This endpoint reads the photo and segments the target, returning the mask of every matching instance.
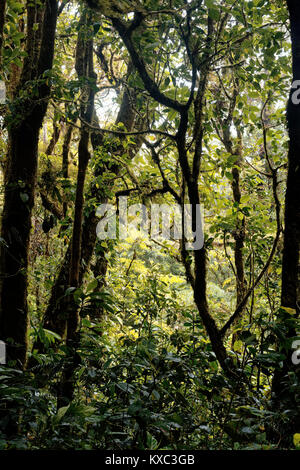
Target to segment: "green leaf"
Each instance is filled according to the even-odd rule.
[[[55,417],[55,421],[60,422],[61,420],[64,416],[68,410],[70,406],[69,404],[68,406],[66,406],[59,408]]]
[[[293,437],[293,442],[295,446],[295,447],[299,447],[300,449],[300,433],[295,433]]]
[[[90,282],[87,286],[86,291],[87,294],[95,290],[98,284],[98,283],[97,279],[94,279],[94,280]]]
[[[22,201],[22,202],[26,203],[29,199],[29,198],[28,194],[24,193],[20,193],[20,197]]]

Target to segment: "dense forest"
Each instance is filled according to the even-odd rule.
[[[299,330],[300,155],[300,1],[291,0],[0,0],[0,166],[1,188],[0,285],[0,449],[143,450],[300,450],[300,335]]]

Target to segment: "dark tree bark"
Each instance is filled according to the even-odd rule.
[[[73,129],[71,124],[67,128],[64,138],[63,146],[62,161],[62,171],[64,179],[69,177],[68,170],[68,158],[70,147],[71,140],[72,136],[72,133]]]
[[[2,55],[3,37],[3,32],[5,20],[6,1],[7,0],[2,0],[0,6],[0,66],[1,68],[2,60]]]
[[[76,50],[76,62],[75,67],[79,79],[90,80],[82,86],[82,102],[80,112],[81,124],[79,145],[78,148],[78,168],[76,190],[74,218],[70,251],[70,259],[68,277],[68,288],[77,288],[80,284],[80,267],[82,243],[83,214],[84,202],[84,188],[87,168],[90,157],[89,146],[90,132],[84,123],[92,123],[94,111],[94,99],[95,93],[94,84],[96,81],[96,76],[93,65],[93,39],[92,32],[88,26],[91,20],[91,15],[83,11],[79,24],[79,28]],[[74,299],[73,293],[66,297],[65,307],[67,331],[66,334],[66,343],[69,352],[68,357],[68,361],[63,372],[60,390],[60,395],[58,398],[58,406],[73,399],[74,389],[74,373],[79,361],[77,351],[79,344],[79,316],[78,307]]]
[[[239,127],[235,122],[234,117],[234,113],[237,97],[239,93],[239,83],[237,78],[233,76],[233,92],[230,100],[227,114],[224,119],[219,117],[220,128],[218,132],[223,143],[228,153],[235,157],[231,171],[232,179],[231,183],[233,199],[234,203],[239,207],[241,199],[241,186],[240,184],[242,160],[242,136]],[[246,285],[243,250],[245,238],[245,217],[241,220],[237,218],[236,226],[233,234],[234,242],[234,266],[232,266],[236,279],[236,308],[242,302],[246,292]],[[221,117],[226,111],[222,98],[217,105],[217,112]],[[236,145],[231,134],[231,124],[235,124],[237,134]],[[235,322],[242,316],[246,303],[235,319]],[[226,239],[224,233],[224,247],[226,255]],[[233,344],[237,335],[233,334],[232,342]],[[217,91],[220,92],[219,88]]]
[[[292,91],[288,102],[287,119],[290,141],[288,159],[288,168],[287,185],[285,201],[285,217],[284,240],[282,278],[282,291],[281,298],[283,306],[299,310],[297,303],[299,260],[300,228],[300,193],[300,105],[292,103]],[[290,16],[292,46],[293,68],[293,82],[300,79],[300,4],[295,0],[288,0],[288,5]]]
[[[287,120],[289,135],[288,171],[285,203],[284,242],[282,264],[282,278],[281,305],[295,312],[295,316],[283,312],[280,321],[284,322],[287,339],[296,336],[295,322],[299,319],[299,258],[300,236],[300,105],[293,103],[292,94],[296,89],[292,89],[289,98],[287,110]],[[277,430],[278,435],[287,446],[291,443],[293,433],[300,431],[300,412],[299,391],[291,387],[294,373],[300,382],[300,366],[292,363],[292,350],[279,344],[279,350],[287,356],[283,363],[282,367],[278,367],[275,371],[272,386],[273,406],[275,410],[294,410],[288,423],[280,423]],[[293,73],[293,82],[300,79],[300,6],[298,0],[287,0],[290,20],[292,47]]]
[[[245,237],[245,216],[241,221],[238,217],[233,235],[234,239],[234,259],[236,283],[236,309],[243,300],[246,292],[246,283],[244,263],[244,253],[243,253]],[[239,136],[239,140],[236,149],[231,153],[236,156],[236,160],[232,169],[232,185],[233,201],[240,206],[241,197],[240,178],[241,173],[242,151],[242,147],[241,136]],[[233,333],[232,338],[232,348],[235,342],[238,338],[238,333]],[[243,316],[244,310],[246,307],[246,302],[238,317],[236,317],[235,322]]]
[[[245,221],[244,217],[242,221],[238,219],[235,230],[234,235],[235,245],[234,249],[234,253],[236,272],[236,295],[237,300],[236,305],[238,306],[242,300],[245,294],[245,283],[244,260],[243,251],[245,236]],[[240,169],[242,156],[241,155],[241,144],[240,143],[236,151],[237,160],[234,163],[234,167],[232,170],[232,177],[233,175],[232,185],[233,199],[235,203],[240,204],[241,199],[240,180]]]
[[[19,366],[24,367],[26,362],[28,311],[27,302],[27,273],[29,240],[31,225],[31,214],[34,203],[38,153],[38,144],[39,132],[46,112],[50,90],[48,84],[42,80],[37,86],[37,96],[15,102],[15,115],[20,115],[9,123],[9,150],[7,162],[5,179],[6,183],[2,221],[1,236],[4,241],[1,245],[1,275],[0,298],[0,329],[1,339],[8,343],[8,359],[15,360]],[[53,60],[55,34],[57,15],[57,0],[48,0],[43,8],[28,6],[27,11],[28,24],[27,45],[27,53],[18,89],[25,87],[27,80],[41,78],[44,72],[51,69]],[[41,25],[37,32],[33,26],[38,18]],[[37,60],[33,61],[33,56],[37,56]]]
[[[69,164],[68,160],[73,129],[72,125],[68,125],[67,129],[65,133],[63,144],[62,155],[62,170],[63,178],[68,179],[69,175]],[[63,213],[65,217],[67,213],[67,203],[64,199],[63,206]]]
[[[48,146],[45,153],[49,156],[50,154],[51,156],[57,143],[59,138],[61,129],[60,124],[62,123],[58,122],[60,123],[53,122],[53,132]]]

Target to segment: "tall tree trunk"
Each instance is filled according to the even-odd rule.
[[[236,272],[236,306],[238,306],[242,300],[245,294],[245,283],[244,260],[243,251],[245,236],[245,217],[241,220],[237,220],[234,236],[235,244],[234,249],[234,253]],[[234,163],[234,167],[232,170],[232,174],[233,178],[232,183],[233,201],[239,205],[241,200],[240,179],[240,169],[242,156],[241,153],[241,144],[239,143],[236,151],[237,159]]]
[[[47,156],[52,155],[52,154],[59,139],[61,128],[61,121],[57,122],[53,121],[53,132],[48,146],[45,153],[46,153]]]
[[[2,55],[3,37],[3,32],[5,20],[6,1],[7,0],[2,0],[0,6],[0,68],[2,64]]]
[[[237,218],[235,229],[233,234],[234,240],[234,259],[236,282],[236,306],[237,308],[242,301],[246,292],[246,284],[244,264],[244,256],[243,252],[245,237],[245,217],[242,220]],[[236,161],[232,164],[234,165],[231,172],[232,176],[232,185],[233,202],[239,206],[241,201],[241,192],[240,181],[242,157],[242,138],[238,129],[237,128],[238,138],[237,146],[234,150],[232,146],[230,146],[232,155],[236,156]],[[233,345],[238,336],[235,332],[232,336],[232,345]],[[236,319],[236,321],[243,316],[243,312],[246,306],[246,304]]]
[[[37,96],[33,96],[15,103],[16,108],[15,115],[9,125],[9,151],[7,159],[6,178],[1,234],[2,239],[1,248],[0,322],[0,336],[8,345],[7,353],[8,359],[17,361],[18,366],[24,367],[26,362],[28,313],[27,300],[27,275],[29,240],[31,225],[31,215],[34,202],[38,155],[38,144],[39,132],[46,112],[50,90],[45,81],[41,80],[37,90]],[[44,72],[52,67],[57,14],[57,0],[49,0],[44,2],[45,7],[37,9],[28,4],[27,13],[28,24],[27,45],[27,56],[25,60],[19,86],[19,89],[25,85],[28,79],[41,79]],[[37,18],[42,18],[41,27],[41,37],[37,35],[34,25]],[[32,60],[38,49],[38,62]]]
[[[81,105],[80,116],[82,120],[80,134],[80,139],[78,149],[78,167],[73,228],[72,235],[70,253],[70,260],[68,282],[69,288],[77,288],[80,284],[80,267],[82,243],[83,212],[84,204],[84,188],[88,163],[90,158],[89,146],[90,132],[84,123],[92,123],[94,111],[94,97],[95,93],[93,83],[85,83],[83,87],[83,99],[85,102]],[[68,362],[64,370],[61,385],[58,406],[64,402],[72,400],[74,389],[74,373],[79,360],[77,352],[79,341],[79,316],[78,307],[74,299],[73,293],[67,297],[66,309],[67,315],[67,330],[66,343],[69,353]],[[91,19],[90,15],[83,11],[79,24],[81,28],[78,33],[78,38],[76,50],[76,62],[75,66],[77,73],[79,79],[83,79],[95,82],[96,78],[93,65],[93,41],[92,32],[88,26]]]
[[[69,175],[69,164],[68,160],[73,129],[72,125],[68,125],[67,129],[64,136],[63,146],[62,153],[62,171],[63,177],[64,179],[68,179]],[[67,212],[67,201],[63,200],[63,213],[64,217],[66,216]]]
[[[295,320],[299,318],[299,258],[300,236],[300,105],[293,103],[292,96],[296,89],[292,88],[289,98],[287,112],[287,119],[290,143],[289,144],[287,185],[285,199],[285,208],[284,241],[282,265],[282,279],[281,302],[282,307],[290,309],[296,314],[282,313],[280,321],[284,323],[288,339],[296,336],[295,325]],[[295,382],[293,376],[297,378],[299,388],[300,375],[300,366],[292,363],[292,350],[280,344],[279,349],[287,358],[283,361],[283,365],[275,370],[272,386],[273,404],[275,411],[291,409],[294,413],[290,418],[288,423],[279,423],[278,434],[285,443],[289,446],[293,433],[300,431],[300,413],[299,390],[292,386],[291,380]],[[286,0],[290,17],[293,69],[293,82],[300,79],[300,6],[298,0]]]
[[[231,183],[233,199],[234,202],[239,208],[241,200],[241,189],[240,182],[242,161],[243,157],[242,152],[242,137],[239,125],[234,118],[234,112],[236,105],[236,100],[239,93],[239,82],[237,78],[233,76],[233,93],[229,105],[228,116],[224,119],[220,119],[220,126],[224,145],[228,153],[235,157],[231,171],[232,179],[232,183]],[[241,303],[244,297],[246,284],[244,264],[244,259],[243,250],[245,238],[245,218],[241,219],[237,218],[235,229],[233,233],[234,241],[234,261],[236,281],[236,308]],[[234,123],[237,135],[235,146],[231,132],[231,127]],[[235,321],[242,317],[245,306],[236,318]],[[233,333],[232,341],[233,345],[237,336]],[[222,107],[222,102],[220,102],[219,107]],[[223,243],[227,243],[225,239]]]

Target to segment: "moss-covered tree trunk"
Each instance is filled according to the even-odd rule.
[[[7,0],[2,0],[0,6],[0,65],[1,67],[2,59],[2,52],[3,38],[3,34],[5,19],[6,1]]]
[[[285,201],[284,245],[283,250],[281,304],[283,308],[280,314],[280,326],[285,328],[285,334],[287,338],[293,338],[296,334],[296,327],[299,320],[299,258],[300,236],[300,106],[292,97],[296,88],[292,88],[289,98],[287,113],[287,119],[289,135],[288,171]],[[287,357],[275,370],[272,387],[273,406],[276,411],[289,411],[289,419],[278,424],[276,439],[290,445],[293,434],[300,431],[300,401],[299,397],[300,367],[292,361],[291,340],[279,345],[279,350]],[[291,31],[293,68],[293,84],[300,79],[300,5],[298,0],[287,0],[287,5],[289,10]]]
[[[77,288],[80,284],[80,267],[82,244],[84,197],[84,188],[88,163],[90,158],[89,146],[90,136],[90,132],[85,123],[91,124],[93,119],[94,109],[95,84],[96,78],[93,65],[93,33],[89,26],[91,19],[90,13],[83,11],[80,19],[78,37],[76,49],[76,61],[75,66],[78,77],[83,82],[82,91],[82,100],[80,112],[81,125],[78,152],[78,167],[73,228],[70,249],[70,260],[68,274],[68,288]],[[74,388],[74,374],[78,361],[77,349],[79,344],[79,316],[78,307],[74,299],[73,293],[67,296],[65,304],[66,322],[67,329],[66,334],[66,342],[69,354],[67,363],[63,372],[60,391],[58,406],[63,403],[65,399],[70,400],[72,399]]]
[[[0,301],[0,336],[8,345],[7,353],[8,359],[15,360],[19,367],[24,367],[26,362],[27,340],[28,311],[27,300],[27,274],[29,241],[31,225],[31,215],[34,202],[38,155],[38,143],[39,133],[47,108],[50,90],[46,80],[42,79],[44,72],[51,70],[52,66],[57,15],[57,0],[43,1],[41,6],[34,6],[28,1],[27,14],[27,44],[26,48],[27,56],[25,60],[18,90],[26,90],[25,98],[20,98],[16,92],[13,113],[8,124],[9,138],[9,149],[6,166],[4,202],[1,233],[1,272]],[[27,83],[31,79],[32,89],[28,88]]]

